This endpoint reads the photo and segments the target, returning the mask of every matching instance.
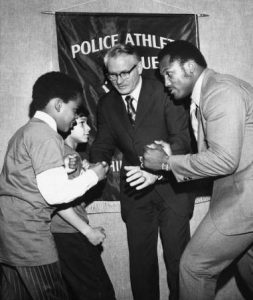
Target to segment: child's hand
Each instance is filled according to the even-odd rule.
[[[70,155],[69,155],[64,158],[64,166],[67,173],[69,174],[73,172],[77,169],[78,163],[78,155],[74,154]]]
[[[104,228],[100,227],[90,227],[90,230],[85,234],[87,238],[90,242],[91,243],[95,246],[103,242],[106,237]]]
[[[86,159],[85,158],[82,162],[82,167],[85,171],[89,169],[90,165],[89,161]]]

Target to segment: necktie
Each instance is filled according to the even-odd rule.
[[[129,95],[125,98],[127,105],[127,113],[130,121],[133,126],[134,126],[134,124],[136,116],[136,111],[133,105],[133,102],[134,98]]]
[[[198,120],[197,116],[198,112],[198,107],[195,102],[192,102],[190,106],[190,111],[191,123],[194,135],[197,141],[198,137]]]

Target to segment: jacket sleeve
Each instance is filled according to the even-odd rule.
[[[90,152],[90,162],[94,163],[96,162],[105,161],[109,164],[111,163],[112,157],[114,153],[116,148],[115,144],[115,140],[113,136],[113,131],[109,122],[108,115],[107,110],[106,112],[106,108],[104,105],[103,100],[102,98],[98,105],[97,114],[97,131],[95,139],[91,147]]]
[[[171,100],[167,98],[165,102],[165,117],[168,131],[169,135],[169,139],[168,141],[171,146],[172,152],[174,154],[185,154],[191,152],[191,141],[189,127],[189,113],[182,104],[176,104]]]
[[[208,147],[205,151],[196,154],[183,156],[172,156],[170,162],[172,170],[178,181],[197,179],[206,177],[227,175],[233,173],[237,168],[239,164],[242,149],[245,126],[246,112],[246,107],[242,97],[238,90],[230,86],[225,86],[221,87],[217,87],[205,100],[202,109],[202,118],[205,123],[204,133]]]

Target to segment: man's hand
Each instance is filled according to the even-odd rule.
[[[166,163],[168,155],[171,155],[172,151],[171,153],[170,145],[162,141],[156,141],[156,142],[146,146],[144,150],[143,159],[143,163],[144,167],[149,169],[156,170],[161,170],[163,165],[161,164]]]
[[[172,154],[172,152],[170,144],[167,143],[161,140],[153,142],[156,144],[154,145],[158,145],[162,146],[163,149],[168,156],[171,156]]]
[[[70,154],[72,155],[67,155],[64,159],[64,166],[67,173],[68,174],[70,174],[76,170],[78,165],[79,158],[77,154]]]
[[[106,237],[104,228],[100,227],[90,227],[90,228],[85,235],[90,242],[91,243],[95,246],[103,242]]]
[[[143,170],[141,170],[139,166],[126,166],[123,168],[127,171],[126,175],[127,177],[126,181],[133,187],[136,187],[136,190],[140,190],[147,187],[148,186],[155,183],[158,177],[159,176],[155,175]]]
[[[98,176],[98,180],[100,181],[106,178],[106,175],[109,169],[109,167],[107,163],[103,161],[104,162],[97,163],[89,167],[89,169],[93,170],[96,174]]]

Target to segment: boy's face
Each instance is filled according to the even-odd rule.
[[[88,141],[90,129],[91,129],[87,123],[87,117],[79,117],[76,119],[76,123],[77,123],[71,130],[71,138],[75,140],[78,143],[87,143]]]
[[[76,113],[81,103],[81,97],[79,96],[75,99],[71,100],[67,103],[62,102],[60,111],[59,112],[57,120],[57,126],[59,130],[63,132],[67,132],[71,127],[72,122],[74,121],[76,117]]]

